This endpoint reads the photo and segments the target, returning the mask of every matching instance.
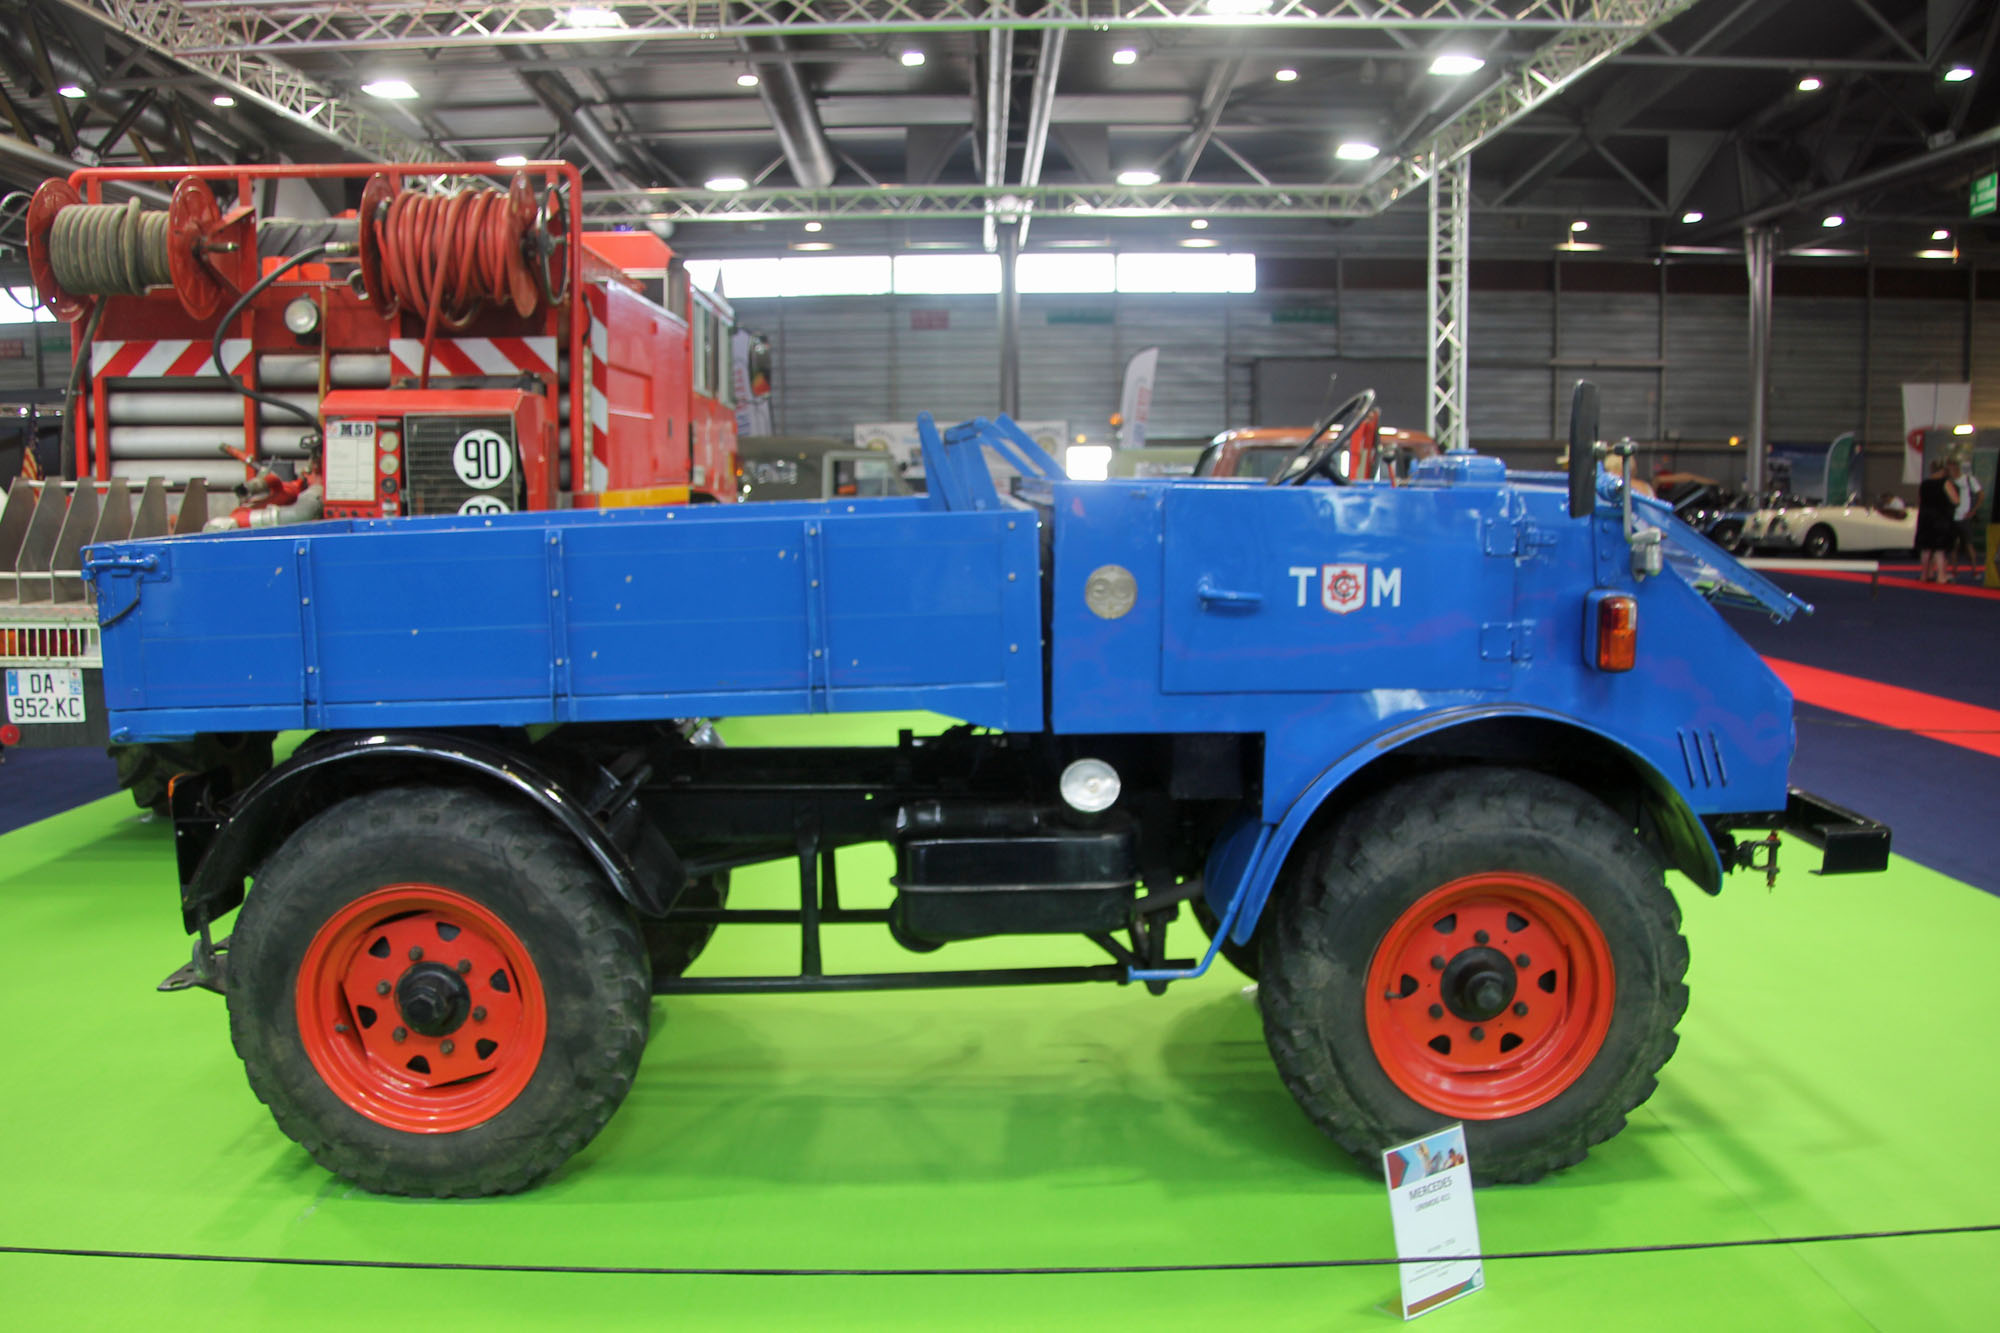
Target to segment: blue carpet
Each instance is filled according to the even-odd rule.
[[[0,754],[0,835],[113,793],[119,789],[115,766],[101,748],[69,748],[65,749],[9,749]]]
[[[1776,582],[1815,606],[1815,612],[1778,625],[1764,615],[1740,611],[1724,612],[1732,624],[1759,653],[1985,707],[2000,707],[2000,601],[1944,595],[1921,589],[1886,587],[1872,593],[1869,585],[1809,577],[1778,575]]]

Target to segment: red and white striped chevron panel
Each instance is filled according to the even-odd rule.
[[[556,338],[548,336],[490,338],[474,337],[437,339],[432,347],[431,372],[433,376],[500,376],[524,373],[554,375],[558,359]],[[422,340],[397,338],[390,341],[391,373],[398,378],[419,376],[423,359]]]
[[[92,343],[90,371],[94,378],[148,378],[210,376],[216,374],[211,358],[213,342],[204,340],[98,340]],[[225,368],[232,373],[238,372],[250,353],[249,339],[225,339],[222,344],[222,358]]]
[[[590,443],[582,489],[600,493],[609,487],[608,462],[610,454],[608,396],[608,296],[604,283],[592,283],[584,286],[585,302],[589,317],[588,343],[591,365],[586,405],[590,431]]]

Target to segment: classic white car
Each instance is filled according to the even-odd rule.
[[[1817,559],[1841,553],[1912,550],[1915,540],[1916,512],[1897,497],[1890,497],[1875,507],[1852,501],[1842,506],[1790,499],[1758,510],[1745,524],[1739,542],[1740,550],[1790,550]]]

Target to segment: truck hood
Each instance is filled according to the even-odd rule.
[[[1661,533],[1665,566],[1711,601],[1722,604],[1762,609],[1782,623],[1801,611],[1810,614],[1813,606],[1774,584],[1676,517],[1669,505],[1654,498],[1634,495],[1634,521]]]

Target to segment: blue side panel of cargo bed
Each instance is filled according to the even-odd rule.
[[[343,522],[96,547],[87,554],[104,628],[107,707],[114,736],[144,741],[218,730],[498,725],[923,708],[991,727],[1033,731],[1043,727],[1037,522],[1024,511],[948,512],[913,499],[863,501]]]

